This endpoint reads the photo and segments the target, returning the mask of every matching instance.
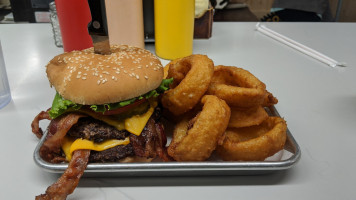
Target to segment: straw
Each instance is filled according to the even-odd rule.
[[[270,29],[260,23],[257,23],[256,26],[257,31],[258,31],[276,40],[293,48],[307,55],[312,57],[317,60],[326,64],[332,67],[336,67],[337,66],[342,67],[346,67],[346,63],[339,62],[319,52],[306,46],[295,41],[289,38]]]

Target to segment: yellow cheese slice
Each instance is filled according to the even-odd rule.
[[[96,119],[103,121],[108,124],[114,127],[119,130],[124,130],[125,128],[124,121],[119,121],[111,117],[106,115],[102,115],[101,113],[98,113],[83,109],[81,109],[77,111],[80,112],[81,112],[86,114]]]
[[[138,136],[139,136],[146,125],[149,119],[153,113],[154,112],[154,108],[152,107],[150,107],[148,111],[145,113],[140,115],[136,115],[129,118],[125,119],[125,129],[129,132]]]
[[[129,137],[127,137],[123,140],[111,139],[100,143],[96,143],[92,141],[84,139],[78,138],[80,139],[71,138],[66,136],[63,141],[62,144],[62,148],[66,156],[66,160],[69,161],[71,160],[72,154],[75,150],[81,149],[85,149],[98,151],[102,151],[120,145],[126,145],[130,143]]]
[[[158,103],[155,99],[153,100],[149,99],[150,105],[150,107],[146,113],[140,115],[136,115],[121,121],[111,118],[113,117],[103,115],[99,113],[92,112],[87,110],[79,110],[79,112],[82,112],[96,119],[103,121],[108,124],[112,126],[113,126],[119,130],[123,130],[125,129],[129,132],[136,135],[140,135],[154,111],[154,110]]]

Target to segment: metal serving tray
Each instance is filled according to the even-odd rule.
[[[165,162],[155,161],[148,163],[89,163],[85,171],[84,176],[91,177],[136,176],[192,176],[215,175],[254,175],[270,173],[288,169],[294,166],[300,158],[301,154],[300,148],[289,130],[287,128],[287,140],[284,149],[277,153],[273,156],[268,158],[264,161],[238,161],[230,162],[214,159],[214,156],[207,161],[201,162]],[[43,135],[34,152],[34,160],[37,165],[47,171],[54,173],[63,173],[68,165],[67,163],[59,164],[54,164],[44,161],[39,155],[39,150],[44,141],[45,137]],[[266,109],[270,116],[280,116],[274,106]]]

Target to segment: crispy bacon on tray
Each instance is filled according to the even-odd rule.
[[[39,126],[39,121],[43,120],[44,119],[51,120],[50,116],[49,115],[48,111],[41,111],[35,118],[33,121],[31,125],[32,129],[32,132],[39,138],[41,138],[43,136],[43,132],[41,128]]]
[[[53,184],[47,188],[46,193],[38,196],[36,196],[36,200],[65,200],[67,196],[73,192],[78,184],[80,179],[84,172],[87,166],[90,153],[90,150],[77,150],[73,152],[73,156],[68,166],[68,167],[59,179]]]
[[[69,113],[71,114],[64,115],[51,121],[50,124],[48,128],[48,132],[47,137],[40,149],[40,156],[45,160],[52,163],[57,163],[65,161],[65,158],[62,156],[61,151],[61,147],[62,141],[65,136],[71,127],[78,122],[79,118],[83,117],[87,117],[85,115],[74,113]]]

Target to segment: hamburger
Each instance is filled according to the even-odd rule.
[[[166,151],[166,139],[163,126],[160,120],[160,107],[157,100],[162,93],[169,88],[172,79],[163,79],[163,68],[160,60],[147,50],[124,45],[113,45],[111,49],[111,54],[107,55],[95,54],[93,48],[83,50],[64,53],[53,58],[46,67],[46,71],[51,87],[55,87],[56,93],[51,108],[38,114],[32,123],[32,131],[40,138],[44,135],[39,125],[39,121],[43,119],[50,120],[45,141],[40,149],[40,157],[49,163],[69,162],[68,169],[74,159],[83,159],[85,164],[79,174],[83,173],[87,163],[94,162],[126,162],[149,161],[157,157],[169,161]],[[79,155],[75,156],[75,152],[89,152]],[[66,171],[60,179],[65,179]]]

